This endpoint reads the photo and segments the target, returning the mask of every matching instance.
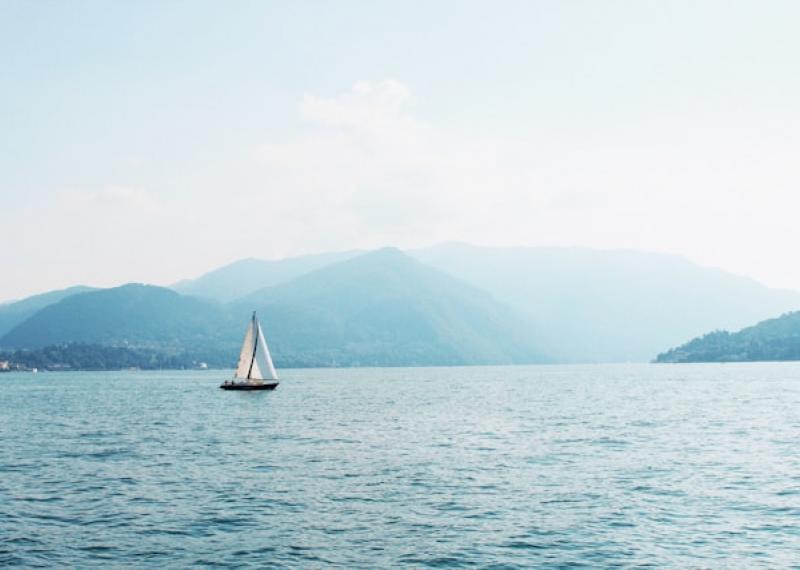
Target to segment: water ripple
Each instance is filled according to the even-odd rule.
[[[4,374],[0,385],[0,566],[49,567],[377,568],[675,567],[796,567],[800,522],[800,364],[673,366],[563,366],[393,370],[287,370],[281,388],[272,394],[231,395],[217,390],[218,372]]]

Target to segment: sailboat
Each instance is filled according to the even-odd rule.
[[[254,311],[246,332],[240,353],[237,369],[231,381],[226,381],[219,387],[226,390],[273,390],[279,385],[278,379],[264,335]]]

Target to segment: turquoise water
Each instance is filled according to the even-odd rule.
[[[0,565],[89,567],[191,566],[272,567],[477,567],[510,568],[538,566],[771,567],[800,566],[800,364],[757,364],[749,365],[640,365],[328,370],[288,370],[274,393],[235,393],[216,389],[226,372],[41,373],[0,375]]]

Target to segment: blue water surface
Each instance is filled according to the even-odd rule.
[[[704,568],[800,567],[800,364],[738,364],[734,365],[621,365],[394,369],[286,370],[276,392],[236,393],[217,389],[227,371],[0,374],[0,565],[92,567],[387,567],[659,567]]]

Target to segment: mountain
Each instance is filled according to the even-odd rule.
[[[94,290],[93,288],[85,286],[75,286],[64,289],[58,290],[28,297],[18,301],[0,304],[0,338],[13,328],[43,308],[75,294]]]
[[[0,307],[0,317],[12,315],[9,327],[0,338],[0,348],[31,348],[72,343],[124,346],[181,353],[182,362],[200,360],[228,365],[235,359],[249,312],[259,309],[278,366],[458,364],[539,362],[648,361],[659,352],[714,329],[735,330],[800,307],[800,293],[771,289],[749,279],[698,266],[680,257],[623,250],[606,251],[577,248],[493,248],[450,244],[404,253],[392,248],[363,254],[348,252],[294,258],[278,262],[245,261],[218,269],[197,280],[183,283],[183,290],[205,291],[208,296],[229,299],[244,290],[254,289],[228,304],[184,295],[165,288],[137,285],[77,293],[60,291]]]
[[[235,332],[226,310],[219,304],[181,295],[169,289],[149,285],[129,284],[124,286],[75,294],[45,307],[15,327],[0,339],[0,346],[7,348],[34,348],[71,343],[82,343],[150,348],[166,351],[190,350],[211,352],[212,356],[224,350],[236,352]],[[225,360],[235,360],[235,355]]]
[[[498,303],[487,293],[412,259],[397,249],[388,248],[369,253],[319,269],[286,283],[262,289],[232,304],[241,320],[252,310],[258,309],[277,361],[318,365],[405,365],[523,363],[547,360],[533,333],[533,326],[519,317],[513,310]]]
[[[800,312],[792,312],[777,318],[769,319],[735,333],[724,331],[716,331],[694,339],[683,345],[658,355],[656,361],[664,363],[697,362],[767,361],[800,360]]]
[[[228,302],[246,295],[264,287],[282,283],[325,266],[354,257],[363,252],[349,251],[300,256],[272,261],[251,258],[238,261],[214,270],[194,279],[181,281],[170,287],[174,290],[186,295],[216,300],[222,302]]]
[[[768,288],[754,280],[695,265],[682,257],[625,250],[596,250],[584,248],[507,248],[479,247],[462,244],[445,244],[408,252],[417,259],[487,291],[500,301],[509,304],[538,324],[555,358],[561,361],[648,361],[665,346],[675,346],[684,340],[714,329],[737,329],[777,314],[800,308],[800,293]]]
[[[43,308],[0,338],[0,347],[8,349],[38,349],[49,362],[57,354],[78,362],[134,361],[190,363],[197,360],[232,367],[250,311],[258,309],[278,366],[484,364],[537,362],[547,360],[530,324],[486,293],[408,257],[397,249],[387,249],[365,254],[325,266],[278,285],[269,286],[228,305],[183,295],[166,288],[137,284],[77,294]],[[138,352],[121,354],[103,352],[103,346],[124,347]],[[170,361],[147,350],[175,356]],[[42,352],[43,346],[59,348]]]

